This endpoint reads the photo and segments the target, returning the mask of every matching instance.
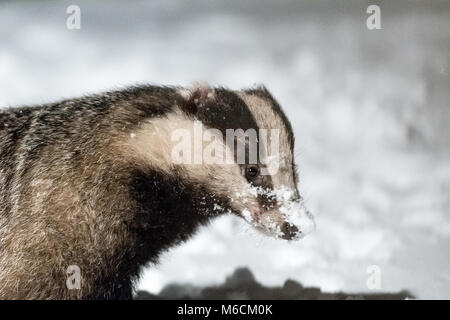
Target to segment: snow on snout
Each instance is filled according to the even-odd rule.
[[[250,193],[255,196],[275,197],[277,201],[278,209],[268,210],[262,213],[262,217],[257,220],[255,216],[248,208],[244,209],[241,213],[245,220],[254,226],[258,226],[259,223],[271,234],[279,237],[283,237],[283,233],[281,229],[280,221],[289,223],[290,225],[295,226],[298,230],[292,240],[300,239],[315,230],[315,222],[312,215],[305,206],[303,200],[297,200],[294,191],[291,189],[283,186],[272,190],[264,189],[260,187],[251,187]]]
[[[298,239],[302,238],[315,230],[315,222],[313,217],[311,213],[309,212],[301,201],[289,201],[284,203],[280,207],[280,212],[285,215],[285,220],[289,223],[298,228],[297,236],[294,238]]]
[[[279,187],[271,192],[276,196],[277,202],[280,206],[279,210],[285,217],[285,221],[293,225],[299,230],[295,238],[298,239],[302,238],[315,230],[315,223],[314,219],[312,215],[307,209],[304,204],[304,200],[294,200],[294,191],[286,187]]]

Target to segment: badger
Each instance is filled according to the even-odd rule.
[[[298,176],[294,159],[294,138],[291,124],[277,102],[263,85],[237,91],[199,84],[188,88],[172,86],[140,85],[43,105],[3,109],[0,116],[0,299],[133,299],[133,287],[143,266],[155,263],[162,252],[189,239],[199,227],[226,213],[239,216],[264,233],[287,240],[301,238],[314,227],[314,221],[297,189]],[[190,152],[184,150],[183,161],[174,161],[174,147],[182,141],[173,132],[194,133],[200,122],[201,134],[217,137],[215,145],[232,154],[232,161],[192,162],[187,155],[195,156],[207,150],[195,146]],[[277,130],[278,156],[249,162],[250,138],[235,135],[230,145],[217,138],[233,129],[247,131],[251,129]],[[74,288],[67,284],[72,271],[79,271],[80,285]],[[240,146],[244,147],[245,163],[237,161],[239,152],[233,153]],[[256,141],[270,140],[272,136],[264,138],[258,134]],[[266,170],[274,160],[277,170]],[[201,147],[206,146],[207,141],[202,140]]]

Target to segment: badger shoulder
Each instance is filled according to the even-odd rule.
[[[175,88],[143,86],[34,107],[10,109],[1,112],[0,196],[2,201],[0,220],[0,298],[131,298],[131,279],[137,276],[140,266],[155,259],[161,251],[176,243],[186,240],[198,224],[207,221],[197,214],[203,208],[191,205],[193,199],[200,198],[200,191],[179,180],[175,172],[159,170],[155,163],[146,163],[131,135],[151,123],[160,128],[163,123],[156,120],[168,117],[185,100]],[[66,289],[66,270],[71,265],[79,266],[83,274],[84,285],[80,291],[71,292]],[[159,145],[158,136],[153,136],[150,145]]]

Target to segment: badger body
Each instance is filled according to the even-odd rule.
[[[138,278],[141,267],[149,263],[156,263],[161,252],[188,239],[199,226],[206,224],[213,218],[228,212],[241,216],[261,230],[288,239],[302,233],[302,227],[288,221],[272,191],[281,186],[290,190],[290,202],[299,204],[301,200],[297,190],[297,178],[293,156],[293,138],[291,125],[270,93],[263,87],[239,91],[199,86],[188,89],[148,85],[136,87],[39,106],[7,109],[0,112],[0,299],[132,299],[133,282]],[[194,121],[201,121],[206,128],[215,128],[223,133],[230,128],[280,127],[282,149],[286,161],[275,176],[248,177],[246,164],[175,164],[171,158],[172,141],[171,134],[177,128],[191,129]],[[68,267],[79,266],[81,286],[75,289],[67,287]],[[255,187],[266,191],[255,195]]]

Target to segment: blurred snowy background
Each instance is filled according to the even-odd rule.
[[[292,121],[297,139],[297,159],[300,171],[300,188],[316,218],[317,231],[300,242],[291,243],[269,239],[256,233],[241,220],[228,216],[201,230],[193,240],[164,254],[160,264],[147,269],[137,287],[155,293],[168,283],[177,282],[204,285],[219,283],[238,266],[247,266],[253,271],[257,280],[266,285],[281,285],[288,278],[329,291],[370,291],[366,286],[368,266],[375,265],[381,267],[381,291],[407,289],[420,298],[450,298],[450,118],[449,89],[450,1],[355,1],[351,0],[307,1],[190,0],[116,1],[12,1],[0,1],[0,107],[42,103],[142,82],[188,85],[197,80],[238,88],[263,82],[278,99]],[[366,29],[366,9],[369,4],[378,4],[381,8],[382,30]],[[81,30],[66,30],[66,9],[71,3],[81,6]]]

